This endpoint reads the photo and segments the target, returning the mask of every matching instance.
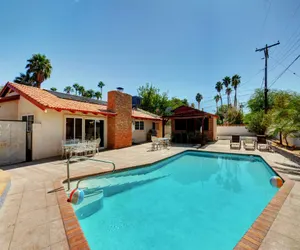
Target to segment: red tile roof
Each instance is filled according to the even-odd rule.
[[[5,86],[0,93],[0,100],[8,101],[7,97],[2,97],[6,91],[6,90],[10,89],[22,96],[29,101],[43,110],[49,109],[53,109],[59,111],[65,110],[67,111],[74,112],[91,113],[95,115],[100,114],[110,116],[116,115],[116,113],[107,110],[107,106],[93,103],[83,102],[71,100],[60,98],[56,96],[45,90],[39,88],[8,82]],[[162,119],[158,116],[150,113],[140,109],[136,110],[133,110],[132,115],[133,118],[147,120],[160,120]],[[12,98],[17,98],[15,97],[9,97]]]
[[[8,83],[4,88],[8,87],[16,92],[43,110],[48,109],[53,109],[59,111],[65,110],[67,111],[74,112],[91,113],[97,115],[97,114],[110,115],[116,115],[115,113],[107,110],[107,106],[103,105],[89,103],[70,100],[62,99],[57,97],[53,95],[47,91],[39,88],[18,84],[12,83]],[[2,90],[3,93],[6,90]]]
[[[136,119],[149,120],[158,120],[156,121],[163,120],[160,117],[149,112],[139,109],[135,110],[134,108],[132,111],[132,117]]]

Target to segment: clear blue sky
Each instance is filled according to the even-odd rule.
[[[149,82],[158,87],[163,91],[168,91],[169,95],[187,99],[191,102],[195,102],[195,96],[198,91],[204,96],[202,106],[207,111],[215,111],[215,104],[212,98],[215,94],[215,83],[226,75],[241,74],[242,85],[238,90],[239,101],[246,101],[254,88],[258,88],[262,85],[263,71],[256,73],[264,68],[263,53],[255,53],[255,48],[280,41],[280,45],[270,51],[269,83],[271,83],[300,52],[300,2],[296,0],[244,0],[205,0],[153,0],[149,1],[137,0],[8,0],[0,2],[0,84],[4,84],[25,70],[26,61],[34,53],[46,54],[53,66],[51,78],[43,83],[43,88],[57,87],[62,92],[63,87],[77,82],[87,88],[96,88],[98,81],[102,80],[106,85],[104,89],[104,99],[106,99],[106,92],[120,86],[124,87],[126,92],[134,95],[139,86]],[[300,90],[300,58],[290,69],[298,75],[288,71],[274,84],[273,88]],[[284,65],[278,65],[275,59]],[[283,55],[289,55],[285,60]]]

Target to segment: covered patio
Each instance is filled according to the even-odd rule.
[[[181,106],[171,112],[173,113],[167,116],[163,116],[163,125],[167,125],[167,122],[171,121],[171,129],[172,133],[171,137],[173,142],[178,143],[191,143],[204,144],[208,141],[215,141],[217,138],[217,116],[191,107],[185,106]],[[163,127],[163,136],[165,135],[164,126]]]

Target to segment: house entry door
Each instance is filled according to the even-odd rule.
[[[26,161],[32,161],[32,125],[34,122],[34,117],[33,115],[30,115],[26,116],[22,116],[22,121],[26,122]]]

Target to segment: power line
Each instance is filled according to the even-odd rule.
[[[272,0],[270,0],[270,2],[266,13],[265,17],[263,21],[262,28],[260,34],[261,39],[263,39],[264,30],[265,28],[266,22],[268,18],[272,3]],[[261,41],[260,42],[261,44]]]
[[[287,30],[290,25],[290,23],[293,19],[300,8],[300,2],[297,7],[296,6],[295,10],[288,21],[284,29],[282,30]],[[297,31],[293,33],[289,38],[287,42],[282,48],[283,49],[279,50],[279,53],[280,53],[284,54],[281,52],[280,51],[284,51],[289,42],[292,38],[297,32],[300,28],[300,26],[295,30]],[[277,53],[275,52],[278,52],[278,49],[277,51],[275,47],[274,51],[273,56]]]
[[[246,84],[250,82],[260,73],[265,69],[260,69],[260,70],[250,77],[247,81],[243,82],[239,85],[239,89],[240,88]],[[205,97],[204,95],[204,98],[207,99],[203,102],[213,101],[214,96],[209,97]],[[227,97],[226,93],[224,93],[220,96],[224,97]],[[243,90],[246,91],[248,90]],[[207,100],[210,99],[212,100]]]
[[[298,55],[292,62],[288,67],[286,67],[282,73],[280,73],[276,79],[274,79],[270,86],[270,87],[274,85],[281,77],[296,61],[300,58],[300,55]]]
[[[277,61],[278,64],[284,67],[287,67],[284,65],[275,58],[271,56],[270,57],[276,61]],[[293,71],[289,69],[287,70],[289,71],[294,75],[300,78],[300,76]]]

